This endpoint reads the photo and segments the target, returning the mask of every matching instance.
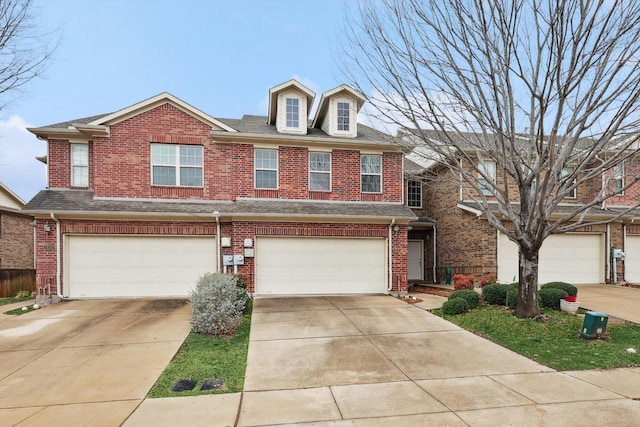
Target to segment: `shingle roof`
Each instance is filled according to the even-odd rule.
[[[48,125],[42,127],[47,128],[55,128],[66,129],[70,127],[73,123],[87,124],[102,117],[105,117],[113,113],[108,113],[104,114],[101,114],[72,120]]]
[[[592,207],[588,209],[586,216],[591,218],[600,217],[600,219],[610,218],[620,213],[616,210],[612,209],[603,209]],[[559,215],[565,215],[575,211],[577,205],[570,205],[561,205],[557,206],[553,213]],[[465,201],[458,204],[471,208],[480,211],[480,203]],[[492,212],[498,213],[498,207],[497,203],[490,203],[489,207]],[[513,207],[516,208],[520,205],[514,202]],[[634,215],[631,212],[630,215]]]
[[[378,217],[382,220],[388,218],[395,218],[399,220],[411,220],[416,218],[412,211],[404,205],[387,203],[306,201],[243,199],[234,202],[220,201],[169,201],[149,200],[95,199],[93,190],[60,190],[41,190],[23,209],[23,211],[36,214],[52,212],[59,213],[85,213],[126,214],[191,215],[195,216],[204,215],[211,216],[214,211],[218,211],[224,216],[256,216],[329,217],[337,217],[371,219]]]

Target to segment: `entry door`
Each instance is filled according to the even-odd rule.
[[[421,240],[408,240],[408,280],[424,280],[424,270],[423,266],[424,254],[424,249],[423,244],[425,243]]]

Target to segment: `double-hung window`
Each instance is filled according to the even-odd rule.
[[[366,193],[381,193],[382,173],[382,157],[378,155],[361,155],[361,192]]]
[[[407,206],[414,208],[422,208],[422,182],[414,180],[409,180],[407,183]]]
[[[350,112],[349,107],[349,102],[337,102],[337,129],[340,131],[349,131]]]
[[[484,195],[489,195],[493,194],[493,189],[495,184],[496,176],[496,163],[491,160],[481,160],[478,166],[479,170],[478,183],[479,191]]]
[[[561,173],[561,177],[564,178],[571,175],[574,171],[574,167],[567,166],[562,169]],[[577,193],[576,188],[574,188],[570,191],[569,191],[566,197],[569,198],[575,198],[577,197]],[[571,185],[575,184],[576,180],[575,179],[571,182],[570,186]]]
[[[278,181],[278,154],[277,150],[263,149],[256,149],[254,158],[255,168],[255,188],[260,189],[277,189]]]
[[[295,98],[286,98],[286,127],[291,128],[299,128],[299,99]]]
[[[71,186],[76,187],[89,187],[89,174],[88,172],[89,166],[88,162],[89,152],[87,144],[71,144]]]
[[[152,144],[151,147],[152,169],[152,184],[164,186],[178,186],[203,187],[203,147],[196,145]]]
[[[327,153],[309,152],[309,189],[313,191],[331,191],[331,153]]]
[[[625,184],[624,183],[625,168],[624,161],[621,162],[614,166],[613,174],[614,192],[621,192]]]

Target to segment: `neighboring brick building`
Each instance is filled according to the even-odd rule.
[[[34,269],[34,230],[32,224],[33,220],[33,216],[24,214],[20,210],[25,204],[20,197],[15,194],[3,184],[0,182],[0,268],[5,269]]]
[[[410,280],[421,281],[411,273],[420,256],[412,252],[412,240],[423,241],[424,281],[443,282],[446,268],[450,267],[454,273],[470,274],[479,278],[485,273],[494,273],[501,282],[506,283],[518,280],[518,251],[516,245],[490,225],[478,204],[466,195],[477,193],[477,188],[464,188],[459,176],[450,169],[429,160],[417,148],[405,158],[407,195],[410,196],[411,186],[420,187],[423,203],[413,211],[427,226],[412,222],[408,234],[409,244],[408,267]],[[594,222],[612,219],[622,208],[637,205],[640,186],[634,186],[621,195],[610,198],[604,206],[590,209],[585,219],[585,226],[573,232],[548,236],[540,252],[539,282],[564,281],[575,283],[603,283],[613,281],[613,261],[611,255],[611,248],[623,248],[627,255],[626,261],[616,260],[617,281],[640,282],[640,227],[638,214],[633,212],[607,225],[589,225]],[[578,186],[556,210],[559,215],[591,198],[594,191],[598,191],[602,182],[609,182],[606,176]],[[639,165],[635,162],[628,161],[627,170],[616,170],[620,177],[636,174]],[[494,178],[499,184],[503,179],[499,168],[493,167]],[[518,195],[517,189],[513,186],[511,194]],[[435,257],[432,249],[435,241]]]
[[[33,198],[24,209],[37,217],[37,280],[40,293],[60,297],[186,296],[198,277],[206,271],[236,271],[249,277],[249,292],[258,295],[288,295],[405,292],[407,288],[407,223],[416,218],[403,203],[402,153],[388,136],[356,122],[365,97],[345,84],[321,95],[315,118],[308,120],[315,94],[293,79],[269,90],[269,116],[245,116],[240,119],[215,119],[166,92],[113,113],[29,130],[48,143],[48,187]]]

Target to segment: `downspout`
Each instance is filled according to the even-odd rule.
[[[434,223],[433,228],[433,283],[437,283],[436,272],[437,252],[436,253],[437,248],[436,243],[437,235],[436,230],[436,226]]]
[[[220,239],[221,227],[219,219],[220,219],[220,212],[216,210],[213,214],[216,220],[216,272],[219,273],[221,272],[221,256]]]
[[[601,174],[601,189],[605,190],[604,189],[604,187],[606,182],[604,170]],[[601,204],[601,209],[605,210],[606,208],[606,200],[608,199],[604,198]],[[595,158],[601,162],[601,164],[604,164],[604,162],[596,153]]]
[[[393,227],[396,221],[393,217],[389,226],[388,247],[388,270],[389,274],[388,279],[388,285],[386,291],[387,294],[391,292],[393,287],[393,273],[392,269],[393,247]]]
[[[60,227],[60,222],[55,216],[52,211],[50,214],[51,219],[55,221],[56,225],[56,291],[57,297],[61,299],[61,300],[65,298],[62,294],[61,289],[61,282],[60,277],[61,269],[60,252],[61,254],[60,241],[61,234]]]
[[[607,224],[605,241],[606,263],[606,267],[607,271],[606,273],[605,284],[607,279],[611,279],[611,233],[610,224]],[[624,229],[624,224],[623,227]],[[611,283],[614,284],[616,283]]]

